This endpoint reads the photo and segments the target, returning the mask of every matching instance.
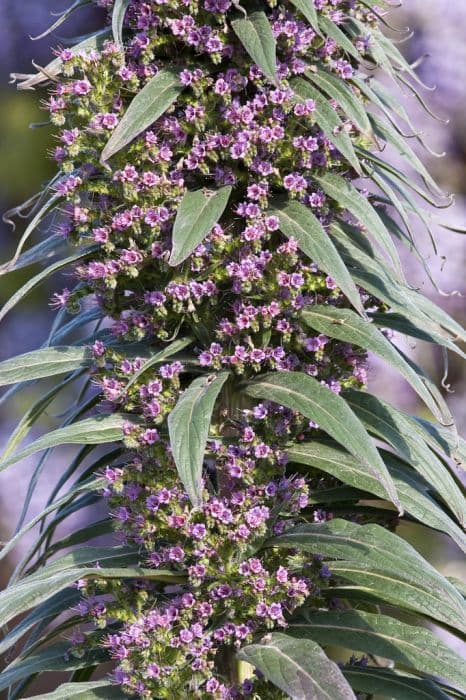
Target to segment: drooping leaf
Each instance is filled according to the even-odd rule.
[[[351,213],[359,222],[365,226],[370,234],[390,256],[398,271],[402,275],[399,257],[393,242],[388,232],[374,208],[366,198],[349,182],[342,177],[329,172],[322,175],[314,175],[315,179],[327,195],[343,208]]]
[[[399,500],[391,478],[376,449],[374,444],[359,421],[343,399],[311,377],[299,372],[277,372],[263,376],[247,385],[245,389],[246,393],[252,397],[274,401],[300,413],[317,424],[340,444],[344,445],[349,452],[359,459],[367,471],[379,481],[383,488],[385,496],[401,510]]]
[[[365,135],[372,137],[372,127],[364,105],[357,97],[353,91],[340,79],[333,74],[321,68],[317,72],[307,71],[306,76],[321,90],[338,103],[344,112],[346,117],[352,121],[359,129]]]
[[[308,21],[311,26],[316,32],[320,32],[318,21],[317,11],[312,0],[290,0],[291,2],[301,13]]]
[[[112,156],[126,146],[156,121],[174,102],[184,88],[181,84],[176,70],[164,68],[157,73],[142,89],[133,99],[127,110],[102,151],[101,160],[105,164]]]
[[[466,676],[461,658],[429,630],[416,626],[406,624],[386,615],[373,614],[361,611],[353,610],[341,612],[328,611],[324,612],[306,613],[301,620],[291,621],[287,633],[300,638],[310,638],[323,646],[337,646],[389,659],[427,675],[443,678],[460,687],[466,687]]]
[[[389,669],[357,666],[343,668],[343,674],[355,691],[366,693],[371,695],[400,700],[449,700],[449,696],[444,693],[438,686],[429,681],[405,674],[396,673]]]
[[[200,190],[186,193],[178,207],[172,235],[173,241],[171,255],[169,261],[170,266],[177,266],[187,259],[204,239],[218,221],[226,209],[232,190],[232,186],[226,186],[217,191],[211,193]]]
[[[232,21],[232,28],[246,51],[265,76],[273,83],[278,83],[276,55],[276,42],[267,15],[262,11],[257,11],[246,14],[247,16]]]
[[[464,527],[466,523],[466,502],[458,486],[449,471],[423,441],[413,431],[412,426],[404,419],[404,414],[385,402],[368,393],[349,389],[345,394],[346,400],[369,431],[392,446],[402,458],[406,460],[435,489]]]
[[[84,682],[66,683],[60,686],[54,692],[29,697],[25,700],[119,700],[123,700],[127,695],[117,686],[108,681],[93,681],[89,682]]]
[[[354,149],[353,144],[349,136],[343,128],[343,124],[335,110],[329,104],[325,97],[306,80],[302,78],[295,78],[290,83],[297,100],[301,102],[308,100],[314,100],[316,107],[314,115],[317,123],[328,138],[348,161],[358,174],[362,174],[360,163]]]
[[[44,240],[28,249],[27,251],[19,255],[17,259],[13,259],[6,263],[0,266],[0,276],[23,268],[35,264],[42,263],[53,257],[65,251],[68,246],[66,239],[60,234],[52,234]]]
[[[262,673],[266,679],[282,690],[293,700],[355,700],[354,694],[342,675],[336,663],[330,660],[316,643],[308,639],[304,640],[298,640],[281,633],[274,633],[262,644],[253,644],[242,648],[238,654],[238,658],[252,665]]]
[[[123,49],[123,25],[126,13],[130,3],[130,0],[115,0],[112,13],[112,31],[114,40],[117,46],[121,49]]]
[[[0,471],[15,463],[20,461],[37,452],[60,445],[69,444],[90,444],[94,445],[114,442],[122,440],[124,436],[123,427],[126,421],[131,422],[131,416],[126,416],[122,414],[110,414],[86,419],[48,433],[7,459],[0,462]]]
[[[202,501],[202,470],[205,450],[215,403],[222,388],[229,376],[227,372],[222,372],[217,375],[197,378],[192,383],[181,395],[175,407],[168,416],[168,427],[173,455],[180,477],[194,506],[198,506]]]
[[[43,281],[49,276],[65,267],[85,258],[95,251],[98,246],[90,246],[64,259],[57,261],[30,279],[16,292],[8,300],[0,311],[0,321],[25,297],[31,292]]]
[[[424,381],[423,375],[415,370],[413,366],[393,344],[378,330],[376,326],[362,319],[350,309],[337,308],[327,305],[309,305],[304,310],[302,315],[306,324],[319,332],[327,335],[332,338],[358,346],[378,356],[399,372],[408,382],[432,412],[443,422],[451,419],[451,415],[442,398],[434,395]]]
[[[403,509],[422,524],[445,533],[466,553],[466,535],[434,500],[429,496],[429,485],[404,463],[391,454],[383,450],[382,455],[396,488]],[[337,478],[344,483],[385,499],[385,494],[378,480],[364,468],[361,462],[337,445],[317,440],[313,441],[294,445],[287,450],[287,456],[291,462],[312,467],[323,471]]]
[[[41,39],[45,37],[51,33],[56,29],[69,18],[74,11],[86,5],[90,4],[91,0],[75,0],[69,8],[64,11],[60,13],[58,18],[50,27],[40,34],[36,36],[31,38],[33,41]]]
[[[301,250],[313,261],[317,263],[322,270],[331,275],[359,313],[365,315],[359,292],[338,252],[330,238],[315,215],[309,209],[299,202],[292,200],[283,205],[276,208],[272,207],[269,211],[279,217],[280,229],[287,237],[296,239]]]
[[[20,355],[0,363],[0,386],[67,373],[89,365],[92,361],[92,352],[84,347],[62,346],[56,346],[52,348],[45,348]]]

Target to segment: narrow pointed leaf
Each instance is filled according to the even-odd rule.
[[[340,176],[330,173],[326,173],[325,175],[313,176],[326,194],[344,209],[350,212],[359,222],[365,226],[370,234],[381,246],[389,255],[402,276],[399,258],[393,242],[387,230],[374,208],[366,198],[349,182]]]
[[[456,544],[466,553],[466,535],[447,514],[429,495],[429,485],[422,479],[407,465],[385,450],[382,455],[396,488],[403,509],[422,524],[449,535]],[[294,445],[287,450],[287,456],[291,462],[312,467],[330,474],[344,483],[385,499],[384,491],[378,480],[364,468],[360,461],[335,444],[314,440],[313,441]]]
[[[338,103],[348,119],[349,119],[359,128],[361,132],[369,136],[372,136],[372,127],[364,105],[350,88],[340,79],[330,72],[320,69],[315,73],[309,70],[306,75],[320,90],[324,92]]]
[[[192,343],[193,339],[188,337],[183,339],[176,340],[165,348],[153,354],[132,377],[126,386],[126,390],[140,379],[142,375],[152,367],[160,363],[163,363],[167,359],[184,349]]]
[[[246,393],[252,397],[274,401],[300,413],[314,422],[362,462],[364,466],[381,484],[387,498],[401,510],[398,497],[391,478],[376,449],[360,421],[350,409],[344,399],[337,395],[313,378],[300,372],[278,372],[261,377],[245,387]]]
[[[123,429],[124,423],[131,420],[131,416],[120,414],[105,415],[86,419],[48,433],[7,459],[0,462],[0,472],[12,464],[18,462],[35,453],[49,448],[67,444],[94,445],[114,442],[122,440],[124,436]]]
[[[400,674],[384,668],[362,667],[353,667],[343,668],[343,674],[355,691],[366,693],[370,696],[383,697],[400,700],[449,700],[449,696],[444,693],[439,687],[432,682],[404,674]]]
[[[179,265],[190,256],[219,220],[227,206],[232,190],[232,186],[226,186],[215,192],[211,193],[200,190],[186,193],[178,207],[177,214],[173,229],[173,245],[169,263],[172,267]]]
[[[464,527],[466,523],[466,502],[461,491],[447,468],[429,448],[421,438],[414,433],[409,421],[405,421],[404,414],[385,402],[368,393],[350,390],[344,394],[348,403],[369,431],[392,446],[402,458],[406,460],[435,489]]]
[[[276,56],[276,43],[267,15],[262,11],[255,11],[247,15],[247,17],[236,19],[232,21],[232,28],[246,51],[265,76],[274,83],[278,83]]]
[[[123,49],[123,25],[125,16],[131,0],[115,0],[115,1],[112,13],[112,31],[115,43],[119,48]]]
[[[411,362],[404,358],[403,354],[380,332],[376,326],[362,319],[350,309],[341,309],[326,305],[309,305],[303,312],[303,318],[306,324],[319,332],[341,341],[356,345],[378,356],[394,368],[404,377],[430,410],[443,422],[451,422],[451,415],[442,397],[432,393],[426,385],[423,374],[415,370]]]
[[[49,27],[43,32],[35,37],[30,37],[33,41],[42,39],[47,36],[64,23],[74,11],[86,5],[90,4],[91,0],[75,0],[70,7],[65,10],[66,11],[61,12],[57,20]]]
[[[56,346],[52,348],[45,348],[20,355],[0,363],[0,386],[11,384],[21,381],[25,381],[67,373],[89,365],[92,361],[92,352],[84,347],[62,346]]]
[[[90,682],[84,682],[66,683],[60,686],[54,692],[29,697],[24,700],[123,700],[128,697],[119,687],[108,681],[92,681]]]
[[[162,69],[151,79],[133,99],[120,122],[113,132],[101,155],[101,161],[105,162],[126,146],[156,121],[174,102],[178,96],[184,89],[179,80],[178,71],[170,69]]]
[[[193,505],[198,506],[202,501],[202,469],[206,445],[212,416],[216,400],[229,375],[226,371],[217,375],[197,378],[180,397],[177,404],[168,416],[168,427],[173,455],[179,474]]]
[[[292,621],[287,631],[291,635],[301,638],[310,638],[323,646],[337,646],[389,659],[427,675],[443,678],[460,687],[466,687],[466,676],[461,658],[430,631],[417,626],[409,625],[387,616],[353,610],[343,612],[307,613],[302,620]]]
[[[290,201],[277,208],[272,207],[269,211],[279,217],[280,229],[287,237],[296,239],[301,250],[326,273],[332,275],[338,285],[359,313],[365,315],[359,292],[332,241],[319,221],[309,209],[297,201]]]
[[[319,24],[324,35],[329,37],[335,41],[338,46],[358,61],[360,61],[361,57],[358,51],[351,41],[337,25],[334,21],[332,21],[326,14],[321,14],[319,20]]]
[[[308,639],[304,640],[298,640],[280,633],[274,633],[266,643],[249,645],[240,650],[237,658],[254,666],[264,675],[266,679],[282,690],[293,700],[355,700],[355,696],[343,676],[336,663],[330,660],[316,643]]]
[[[327,99],[306,80],[302,78],[296,78],[291,81],[291,86],[295,94],[295,98],[299,101],[303,102],[309,99],[314,100],[316,105],[315,116],[316,122],[328,138],[348,161],[358,174],[362,174],[360,163],[350,138],[343,128],[343,124],[336,112],[328,103]]]
[[[301,13],[308,21],[312,28],[318,33],[320,32],[318,21],[318,15],[313,0],[290,0],[291,2]]]
[[[15,260],[14,258],[8,262],[0,266],[0,276],[29,266],[35,264],[42,263],[53,257],[64,252],[69,245],[62,235],[58,234],[52,234],[44,240],[28,249],[27,251],[21,254]]]
[[[90,246],[64,259],[58,261],[48,267],[29,280],[14,294],[8,300],[0,311],[0,321],[25,297],[29,294],[42,282],[51,275],[67,266],[85,258],[95,251],[98,246]]]

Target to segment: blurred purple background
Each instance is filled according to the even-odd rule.
[[[37,191],[53,175],[54,165],[45,157],[53,142],[51,127],[29,130],[29,124],[44,121],[48,117],[39,109],[40,95],[34,92],[18,92],[8,84],[10,71],[30,73],[32,58],[44,66],[50,59],[50,46],[59,44],[62,36],[86,34],[99,25],[102,15],[91,6],[79,10],[51,37],[35,42],[29,40],[28,35],[38,34],[51,24],[50,10],[61,11],[71,4],[71,0],[0,0],[0,149],[0,209],[4,211],[26,199]],[[411,61],[426,53],[430,54],[420,68],[421,77],[429,84],[438,84],[437,91],[424,93],[434,111],[451,120],[448,126],[427,116],[411,95],[399,94],[433,150],[448,152],[444,159],[436,159],[425,153],[421,154],[444,190],[457,193],[456,206],[439,214],[450,222],[466,226],[466,124],[464,118],[466,106],[466,45],[463,38],[466,25],[466,0],[405,0],[405,7],[392,13],[391,22],[399,26],[409,25],[415,32],[414,38],[399,47]],[[0,359],[38,347],[47,335],[54,315],[47,305],[51,289],[60,289],[60,281],[55,280],[51,286],[44,285],[18,307],[1,325]],[[466,292],[465,266],[466,238],[440,229],[437,236],[440,257],[435,258],[424,232],[419,229],[419,241],[441,289],[448,293],[457,290]],[[0,540],[8,539],[14,529],[35,460],[15,466],[0,476]],[[371,388],[405,408],[422,413],[423,409],[407,386],[374,361],[370,374]],[[461,296],[441,296],[429,283],[421,266],[405,252],[405,265],[410,283],[421,288],[460,321],[466,323],[466,304]],[[48,387],[45,382],[28,388],[0,407],[0,447],[17,419]],[[462,558],[457,551],[444,546],[444,540],[424,542],[422,538],[422,528],[408,533],[422,552],[432,557],[448,575],[461,575]],[[451,356],[448,380],[454,392],[448,399],[464,434],[466,420],[466,367]],[[70,452],[63,450],[50,459],[30,508],[28,519],[40,511],[49,488],[56,480],[69,459]],[[425,343],[407,344],[400,338],[400,343],[440,382],[443,372],[442,355]],[[20,225],[14,233],[10,227],[0,224],[0,262],[8,260],[12,254],[21,231]],[[0,306],[31,274],[29,269],[0,278]],[[67,406],[58,402],[32,433],[32,438],[58,424],[55,415]],[[6,583],[15,557],[11,557],[0,571],[0,586]]]

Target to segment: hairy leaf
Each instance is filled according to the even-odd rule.
[[[173,245],[169,262],[170,266],[177,266],[184,262],[202,242],[218,221],[226,209],[232,190],[232,186],[226,186],[215,192],[211,193],[200,190],[186,193],[179,205],[173,229]]]
[[[448,696],[434,683],[404,674],[396,673],[388,669],[356,666],[343,668],[343,674],[354,690],[376,696],[380,696],[402,700],[448,700]]]
[[[123,49],[123,25],[125,16],[131,0],[115,0],[115,1],[112,13],[112,32],[116,45]]]
[[[381,484],[387,498],[402,510],[391,478],[374,445],[360,422],[344,400],[310,376],[297,372],[276,372],[259,378],[246,386],[246,393],[251,396],[277,402],[299,412],[316,423],[339,443],[345,446]]]
[[[101,161],[106,162],[116,153],[125,147],[146,129],[159,119],[174,102],[178,96],[184,89],[179,80],[178,74],[176,70],[166,68],[159,71],[143,88],[133,99],[120,122],[113,132],[101,155]]]
[[[276,59],[276,43],[267,15],[262,11],[255,11],[242,18],[236,19],[232,21],[232,28],[243,46],[249,55],[265,76],[274,83],[278,83]]]
[[[84,347],[62,346],[56,346],[52,348],[45,348],[17,356],[0,363],[0,386],[11,384],[21,381],[25,381],[68,373],[92,363],[92,352]]]
[[[308,21],[311,26],[315,31],[319,33],[320,31],[318,23],[318,18],[317,11],[312,0],[289,0],[301,13]]]
[[[242,648],[238,654],[238,658],[256,667],[265,677],[269,681],[282,690],[293,700],[354,700],[355,697],[337,665],[329,659],[318,645],[309,639],[299,641],[281,633],[274,633],[261,644],[253,644]]]
[[[340,79],[333,74],[321,68],[316,72],[310,71],[306,72],[306,76],[322,91],[338,103],[344,112],[346,117],[352,121],[359,129],[362,133],[372,138],[372,126],[364,106],[351,89]]]
[[[82,682],[66,683],[60,686],[54,692],[34,696],[25,700],[123,700],[128,696],[117,686],[108,681],[92,681],[90,682]]]
[[[180,477],[194,506],[200,505],[202,498],[202,469],[206,445],[215,403],[222,388],[229,376],[227,372],[223,372],[216,375],[196,378],[180,397],[177,404],[168,416],[168,427],[173,455]]]

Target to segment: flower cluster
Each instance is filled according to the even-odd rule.
[[[328,169],[351,177],[351,167],[316,122],[316,102],[300,97],[293,84],[318,62],[345,81],[352,77],[354,67],[332,39],[322,40],[291,2],[270,2],[267,11],[277,45],[278,83],[272,85],[243,50],[229,22],[242,8],[232,0],[131,0],[125,19],[125,52],[109,39],[97,50],[78,53],[65,49],[59,52],[64,78],[55,84],[48,103],[52,121],[60,130],[54,156],[62,171],[56,187],[66,215],[59,231],[75,244],[92,244],[92,253],[76,268],[78,286],[55,295],[53,304],[75,310],[83,298],[92,296],[110,322],[109,332],[94,343],[94,379],[109,410],[121,410],[136,419],[127,423],[125,460],[107,466],[105,495],[122,541],[139,547],[141,565],[154,571],[154,582],[82,583],[82,612],[107,633],[103,643],[118,664],[113,677],[128,693],[147,698],[195,697],[199,698],[284,697],[258,677],[244,681],[226,672],[233,651],[266,631],[287,626],[289,615],[301,605],[329,606],[329,600],[321,595],[332,574],[319,557],[303,557],[263,544],[304,518],[318,523],[333,516],[311,506],[308,493],[322,485],[322,478],[307,481],[289,466],[285,447],[291,441],[312,439],[320,427],[277,403],[235,403],[235,376],[248,379],[265,370],[300,371],[311,375],[338,394],[343,388],[364,385],[366,356],[359,348],[310,332],[301,319],[303,307],[316,303],[346,306],[347,301],[334,281],[300,251],[297,240],[281,236],[278,217],[268,211],[272,196],[279,194],[302,201],[325,226],[336,213],[312,175]],[[231,379],[221,397],[205,455],[202,505],[193,509],[174,466],[167,434],[167,417],[194,374],[215,372],[229,370]],[[178,78],[184,88],[175,103],[156,123],[103,166],[99,156],[135,94],[162,68],[182,63]],[[234,186],[228,210],[183,265],[172,267],[168,263],[177,208],[187,190]],[[190,337],[191,359],[177,358],[145,369],[145,357],[121,351],[122,344],[160,348],[173,339]],[[337,25],[350,16],[370,24],[376,18],[358,0],[314,0],[315,8]],[[341,128],[354,140],[365,144],[355,125],[345,120]],[[166,585],[155,582],[168,571],[177,583]],[[368,47],[364,36],[353,41],[360,52]],[[377,301],[361,292],[363,304],[376,307]],[[75,653],[93,637],[76,639]],[[97,5],[112,10],[113,0],[98,0]]]

